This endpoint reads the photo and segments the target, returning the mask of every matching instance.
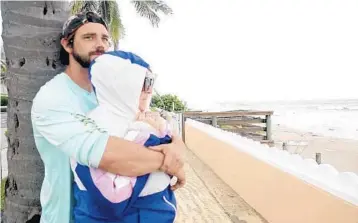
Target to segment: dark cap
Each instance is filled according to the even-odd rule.
[[[90,11],[86,12],[82,12],[72,16],[64,23],[62,31],[62,38],[66,38],[67,39],[72,36],[75,31],[83,25],[90,22],[95,23],[99,23],[103,25],[108,29],[106,22],[105,22],[101,16],[94,12]]]

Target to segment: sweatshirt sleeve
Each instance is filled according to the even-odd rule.
[[[34,100],[31,112],[31,119],[33,127],[40,136],[44,138],[50,143],[81,164],[86,166],[98,168],[98,167],[106,147],[109,136],[107,132],[99,128],[94,121],[89,118],[78,109],[75,108],[71,102],[66,102],[55,100]]]

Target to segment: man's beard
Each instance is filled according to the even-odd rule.
[[[90,59],[89,57],[85,58],[81,56],[74,51],[73,54],[74,59],[84,68],[89,68],[90,64]]]
[[[90,64],[91,64],[90,57],[90,56],[94,55],[103,54],[105,52],[103,48],[97,48],[96,51],[92,52],[90,52],[88,57],[87,58],[80,55],[75,51],[73,51],[73,56],[76,61],[84,68],[89,68]]]

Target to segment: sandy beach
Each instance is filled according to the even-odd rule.
[[[330,164],[335,167],[338,171],[343,172],[353,172],[358,174],[358,140],[353,140],[331,137],[322,136],[309,132],[303,132],[290,128],[280,125],[273,125],[273,134],[272,136],[276,147],[282,148],[282,142],[288,142],[287,150],[291,152],[299,154],[306,158],[310,158],[315,159],[315,153],[321,153],[321,162],[323,163]]]

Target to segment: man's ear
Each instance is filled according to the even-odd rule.
[[[70,54],[71,52],[72,54],[73,43],[70,43],[69,40],[63,38],[61,39],[61,43],[62,47],[66,50],[66,52]]]

